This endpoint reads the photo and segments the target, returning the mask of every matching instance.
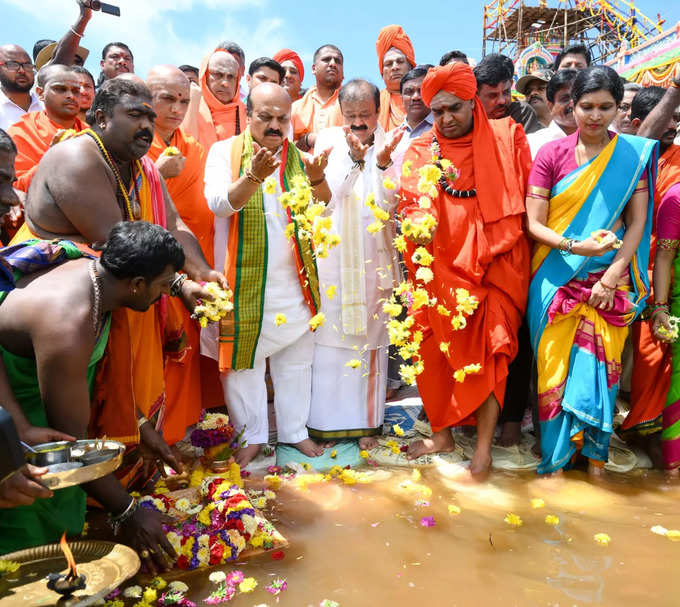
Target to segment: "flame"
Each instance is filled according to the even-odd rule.
[[[71,579],[77,577],[76,561],[70,548],[66,540],[66,536],[64,532],[60,541],[60,547],[63,552],[68,564],[69,568],[69,572],[67,578]]]

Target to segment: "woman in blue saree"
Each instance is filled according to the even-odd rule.
[[[630,324],[642,309],[649,290],[647,273],[656,169],[656,142],[639,137],[612,133],[608,129],[623,95],[622,83],[613,68],[598,66],[581,71],[573,83],[572,96],[578,132],[543,146],[539,151],[530,175],[526,202],[528,232],[535,242],[532,258],[532,279],[529,293],[528,320],[538,367],[538,396],[542,459],[538,473],[553,473],[569,467],[579,451],[589,460],[589,473],[598,475],[607,459],[613,415],[621,370],[621,355]]]

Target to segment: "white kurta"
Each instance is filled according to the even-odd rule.
[[[228,372],[221,376],[230,413],[237,430],[246,427],[244,436],[249,443],[266,443],[268,439],[267,406],[264,376],[266,358],[271,357],[270,368],[275,389],[275,405],[279,442],[296,443],[307,437],[305,425],[308,415],[311,391],[311,365],[313,353],[313,341],[308,324],[311,314],[302,293],[293,251],[284,231],[289,219],[277,199],[281,193],[278,171],[273,174],[277,183],[275,194],[263,194],[267,233],[267,264],[262,326],[256,350],[254,368]],[[228,189],[232,182],[231,146],[235,138],[214,143],[208,154],[205,171],[205,195],[209,207],[215,214],[215,269],[223,272],[228,242],[230,221],[236,214],[228,199]],[[201,352],[217,360],[219,328],[215,322],[201,331]],[[278,313],[285,314],[287,322],[277,327],[274,319]],[[287,390],[284,385],[294,386],[294,390]]]
[[[388,347],[389,342],[382,305],[391,294],[398,259],[392,243],[395,223],[391,220],[375,235],[368,232],[367,227],[376,220],[371,210],[364,203],[369,194],[374,194],[376,203],[392,214],[397,203],[396,190],[384,189],[383,180],[389,176],[397,185],[394,168],[383,171],[376,167],[376,148],[381,149],[386,136],[380,126],[375,132],[375,143],[366,153],[364,170],[353,164],[342,127],[324,129],[319,133],[315,147],[317,151],[332,148],[325,175],[333,196],[326,210],[331,216],[335,231],[341,235],[340,245],[331,250],[327,258],[317,260],[321,290],[321,309],[326,317],[326,323],[315,332],[316,347],[313,369],[312,404],[308,426],[312,436],[355,436],[372,433],[383,425]],[[365,329],[358,334],[352,334],[343,329],[343,257],[347,259],[363,257],[363,267],[360,272],[365,306]],[[362,251],[349,251],[343,223],[351,212],[355,213],[360,227]],[[362,367],[354,369],[344,366],[351,359],[362,359]],[[326,289],[334,284],[338,289],[332,299],[327,296]]]

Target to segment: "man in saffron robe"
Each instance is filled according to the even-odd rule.
[[[424,286],[430,298],[437,297],[438,306],[421,307],[412,314],[415,321],[413,331],[421,330],[423,339],[418,352],[425,367],[417,377],[418,387],[434,433],[432,438],[411,443],[408,456],[414,458],[426,453],[451,451],[454,447],[450,426],[477,423],[477,443],[470,469],[473,476],[484,477],[491,465],[491,445],[500,407],[503,403],[509,364],[517,354],[518,340],[517,335],[525,308],[529,281],[529,249],[523,230],[525,182],[521,176],[528,171],[530,156],[524,135],[513,130],[509,119],[489,121],[476,94],[476,81],[471,68],[462,62],[429,70],[422,84],[423,101],[433,110],[434,129],[412,142],[403,161],[412,163],[410,176],[403,177],[400,210],[404,219],[420,226],[431,214],[437,224],[430,236],[416,240],[435,257],[430,266],[434,277]],[[446,190],[440,181],[429,204],[421,208],[423,194],[418,190],[419,168],[431,163],[435,141],[443,159],[450,161],[459,173],[454,187],[446,175]],[[466,325],[454,324],[457,306],[465,306],[462,292],[455,289],[464,289],[479,301],[478,308],[466,320]],[[415,243],[410,242],[404,256],[410,274],[416,276],[417,267],[413,259]],[[459,372],[467,367],[470,373]]]
[[[213,215],[207,205],[203,192],[203,179],[206,154],[202,146],[179,127],[189,106],[190,84],[186,74],[170,64],[153,67],[148,73],[147,82],[153,98],[153,108],[156,114],[153,142],[147,155],[155,164],[164,179],[171,197],[180,216],[195,236],[209,265],[213,267],[213,238],[214,232]],[[175,297],[169,302],[177,308],[182,317],[188,346],[182,361],[168,360],[165,366],[165,374],[167,405],[163,435],[166,441],[172,445],[184,437],[187,427],[197,423],[202,408],[224,404],[216,365],[210,365],[210,359],[200,360],[200,331],[197,322],[191,319],[187,310]],[[206,374],[205,381],[212,380],[216,401],[205,400],[202,389],[202,371]]]
[[[45,239],[64,237],[89,244],[104,242],[111,226],[123,219],[131,221],[142,219],[166,227],[183,245],[186,257],[184,270],[192,280],[178,281],[176,292],[192,307],[196,297],[205,296],[205,290],[193,281],[217,281],[226,286],[224,277],[211,269],[201,251],[199,242],[178,215],[161,177],[153,162],[144,156],[153,142],[155,117],[150,90],[135,75],[124,75],[109,80],[99,88],[92,107],[93,127],[48,150],[37,171],[26,201],[26,221],[14,241],[22,241],[33,236]],[[94,435],[116,438],[132,448],[140,443],[140,433],[144,448],[151,446],[154,459],[161,458],[175,467],[177,463],[157,431],[163,428],[165,401],[163,362],[166,356],[181,356],[182,319],[164,297],[146,312],[124,311],[113,315],[110,339],[100,372],[92,413],[91,430]],[[131,480],[141,471],[142,462],[137,461],[126,476]]]
[[[288,93],[293,103],[301,98],[300,91],[302,83],[304,80],[304,65],[301,59],[297,53],[290,49],[281,49],[272,58],[279,63],[284,70],[284,76],[281,83]]]
[[[636,442],[646,449],[656,467],[663,467],[660,439],[663,423],[662,418],[671,376],[671,351],[669,344],[656,339],[653,333],[651,320],[641,320],[633,324],[632,338],[633,354],[633,371],[631,379],[630,411],[621,428],[627,439]],[[680,88],[676,85],[666,90],[660,87],[646,87],[636,94],[631,105],[631,123],[639,136],[657,139],[660,143],[660,153],[654,200],[655,207],[653,219],[649,271],[650,281],[652,277],[656,245],[656,216],[661,200],[671,186],[680,181],[680,146],[674,144],[677,128],[680,123]],[[655,301],[651,293],[650,300]],[[676,79],[679,86],[680,79]]]
[[[406,116],[402,101],[400,88],[401,80],[408,72],[416,66],[415,53],[410,39],[400,25],[390,25],[381,29],[376,42],[379,70],[387,87],[381,91],[379,122],[384,131],[388,132],[400,125]]]
[[[317,49],[314,53],[312,71],[317,83],[309,89],[302,98],[293,103],[291,122],[293,130],[293,137],[297,147],[302,151],[311,151],[314,147],[317,133],[324,128],[343,125],[343,119],[338,100],[338,93],[344,77],[343,66],[344,59],[341,50],[333,45],[327,44]]]
[[[309,438],[306,426],[310,408],[314,338],[309,322],[320,311],[319,282],[311,241],[302,238],[293,211],[284,209],[278,199],[283,192],[290,190],[307,173],[315,200],[328,201],[330,196],[324,173],[328,152],[313,160],[303,157],[286,136],[290,125],[291,102],[287,92],[279,85],[264,82],[249,94],[247,103],[249,126],[242,134],[214,145],[208,154],[205,176],[205,192],[208,205],[215,214],[215,267],[224,270],[235,295],[233,317],[203,330],[201,340],[203,352],[219,361],[225,395],[231,418],[237,430],[242,432],[247,445],[236,453],[236,462],[246,466],[269,440],[265,365],[268,357],[274,387],[278,440],[291,445],[311,458],[323,454],[323,448]]]
[[[80,110],[80,76],[69,66],[53,65],[43,68],[39,73],[37,79],[37,94],[44,104],[45,110],[24,114],[17,123],[8,128],[8,132],[17,145],[18,152],[15,167],[17,174],[16,188],[27,192],[32,178],[42,157],[52,144],[58,131],[68,129],[79,131],[86,127],[77,116]]]
[[[228,138],[243,131],[246,123],[246,115],[245,108],[240,98],[239,84],[242,73],[240,64],[231,52],[219,47],[202,61],[199,75],[200,93],[196,88],[192,93],[191,105],[182,125],[183,129],[198,140],[207,152],[214,143]]]

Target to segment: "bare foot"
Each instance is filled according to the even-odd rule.
[[[307,438],[299,442],[291,445],[298,450],[303,454],[309,457],[317,457],[322,455],[324,451],[324,447],[314,441],[310,438]]]
[[[398,396],[399,389],[392,388],[388,388],[386,392],[386,401],[390,401],[396,398],[397,394]]]
[[[362,437],[358,439],[358,444],[360,449],[365,450],[370,450],[376,448],[379,444],[377,438],[370,436],[372,437]]]
[[[676,468],[674,469],[668,469],[664,470],[664,475],[667,481],[677,481],[680,477],[680,469]]]
[[[592,479],[601,479],[604,475],[604,468],[593,463],[589,461],[588,466],[588,476]]]
[[[238,449],[234,455],[234,459],[237,464],[242,468],[246,467],[258,454],[262,446],[261,444],[249,444],[245,446]]]
[[[508,447],[520,444],[521,438],[521,422],[506,422],[502,424],[501,433],[497,441],[498,446]]]
[[[415,441],[410,444],[408,448],[407,455],[407,459],[415,459],[422,455],[426,454],[448,452],[452,452],[455,447],[455,443],[449,429],[446,428],[438,432],[432,434],[431,438],[427,438]]]
[[[486,480],[488,478],[492,462],[492,458],[490,453],[490,449],[482,449],[476,447],[472,458],[469,470],[471,475],[475,480],[480,481]]]

